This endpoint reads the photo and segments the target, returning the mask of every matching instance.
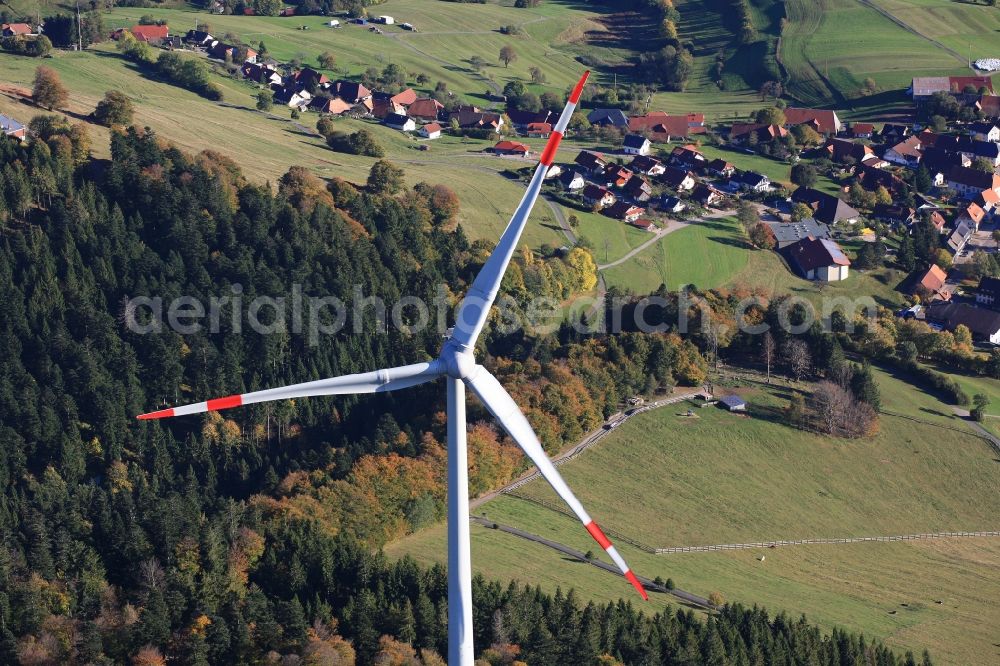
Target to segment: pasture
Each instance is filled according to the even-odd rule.
[[[949,428],[963,429],[964,423],[942,412],[936,398],[881,371],[875,371],[887,409],[923,416],[928,424],[883,416],[879,434],[860,441],[837,440],[795,431],[768,417],[746,418],[711,408],[697,411],[699,419],[678,418],[682,406],[666,407],[631,419],[589,451],[559,469],[601,525],[656,547],[828,536],[867,536],[937,531],[997,529],[998,482],[990,449],[980,439]],[[990,640],[1000,612],[992,601],[1000,585],[989,572],[1000,565],[1000,539],[979,539],[787,547],[762,551],[652,555],[618,541],[619,549],[641,575],[672,577],[680,588],[704,595],[719,589],[727,599],[785,610],[794,618],[803,613],[826,628],[840,626],[880,637],[898,649],[930,649],[938,664],[980,663],[984,649],[996,651]],[[621,579],[506,534],[476,527],[473,531],[473,563],[484,575],[537,583],[546,589],[575,587],[580,595],[603,600],[629,598],[629,590]],[[512,525],[586,551],[597,550],[575,520],[519,498],[502,497],[476,509],[499,523]],[[437,526],[390,545],[389,554],[411,553],[423,562],[444,559],[445,532]],[[752,405],[779,406],[786,402],[786,389],[740,388]],[[545,501],[558,501],[543,482],[533,482],[518,492]],[[669,601],[656,594],[654,607]]]

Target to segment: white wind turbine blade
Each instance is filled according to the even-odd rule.
[[[601,529],[592,519],[566,483],[544,451],[531,426],[515,402],[495,377],[484,368],[478,365],[464,380],[508,433],[517,443],[538,468],[540,472],[556,492],[567,504],[582,522],[589,533],[608,554],[622,572],[625,578],[633,585],[643,598],[648,600],[648,596],[642,585]]]
[[[473,347],[484,325],[490,309],[498,293],[502,280],[520,237],[540,192],[546,173],[553,162],[560,142],[563,137],[589,74],[587,70],[583,75],[573,90],[547,143],[526,192],[492,253],[473,282],[456,315],[456,324],[451,339],[467,350]]]
[[[160,410],[137,416],[141,420],[165,418],[219,410],[255,403],[305,397],[385,392],[415,386],[432,380],[444,374],[444,365],[438,358],[433,361],[393,368],[314,381],[220,398],[178,407]]]

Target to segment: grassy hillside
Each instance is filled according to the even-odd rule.
[[[724,543],[791,537],[871,535],[959,529],[996,529],[1000,495],[991,452],[980,439],[944,428],[884,416],[880,435],[861,441],[832,440],[795,431],[763,419],[748,419],[712,409],[698,410],[698,420],[677,417],[682,408],[667,407],[632,419],[590,451],[560,468],[585,505],[601,523],[654,546]],[[767,551],[764,564],[756,551],[655,556],[618,544],[631,563],[642,575],[673,577],[681,588],[704,594],[717,589],[728,598],[808,615],[825,626],[840,625],[883,637],[898,648],[930,648],[940,663],[983,663],[977,656],[992,648],[990,636],[1000,613],[991,600],[1000,585],[988,572],[1000,564],[1000,540],[977,539],[884,544],[788,547]],[[474,566],[493,575],[510,575],[554,589],[557,584],[603,600],[629,596],[621,580],[510,536],[478,528],[473,533]],[[479,508],[491,518],[587,550],[589,537],[569,518],[516,498],[503,497]],[[877,373],[886,407],[948,427],[963,427],[962,423],[943,413],[935,398],[884,373]],[[423,560],[440,560],[444,554],[444,532],[437,528],[392,545],[392,554],[411,553]],[[744,390],[752,403],[782,403],[782,391]],[[531,483],[520,492],[545,500],[555,499],[544,483]]]

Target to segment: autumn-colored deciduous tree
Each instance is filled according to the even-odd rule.
[[[41,66],[36,69],[33,86],[32,97],[36,105],[52,110],[64,107],[68,99],[69,94],[56,71],[48,67]]]

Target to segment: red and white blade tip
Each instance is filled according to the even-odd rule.
[[[569,101],[574,104],[578,103],[580,96],[591,71],[586,70],[572,91]]]
[[[618,553],[613,545],[596,522],[592,521],[585,525],[586,530],[595,540],[612,558],[622,571],[623,575],[633,586],[639,592],[643,599],[648,601],[648,595],[643,586],[638,579]]]
[[[233,395],[225,397],[213,399],[202,403],[197,403],[178,408],[170,408],[139,415],[136,417],[140,420],[146,420],[159,419],[190,414],[217,411],[243,405],[243,395]]]

